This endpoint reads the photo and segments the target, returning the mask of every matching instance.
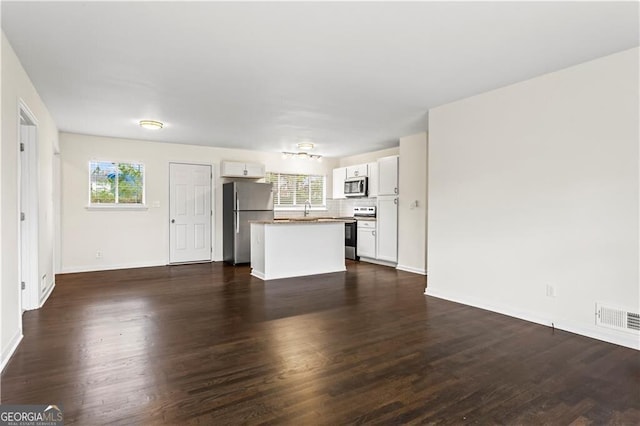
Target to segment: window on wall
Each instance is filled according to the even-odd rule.
[[[267,172],[265,182],[273,184],[274,198],[274,205],[276,209],[299,208],[303,208],[306,201],[310,201],[312,208],[326,208],[326,181],[325,176],[321,175],[288,174],[271,172]]]
[[[140,163],[122,163],[103,161],[91,161],[89,165],[90,187],[90,205],[96,206],[97,205],[111,206],[124,205],[144,205],[144,165]]]

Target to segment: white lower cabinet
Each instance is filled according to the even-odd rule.
[[[357,226],[357,255],[360,256],[375,259],[376,257],[376,221],[359,220]]]
[[[397,262],[398,240],[398,196],[378,196],[377,201],[377,259],[392,262]]]

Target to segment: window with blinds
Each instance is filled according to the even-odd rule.
[[[106,161],[89,161],[90,205],[140,205],[144,204],[144,166],[139,163],[119,163]]]
[[[274,198],[274,204],[276,208],[286,209],[287,208],[304,207],[305,203],[308,199],[312,207],[326,207],[326,181],[325,176],[320,175],[287,174],[281,173],[267,172],[265,182],[273,184]]]

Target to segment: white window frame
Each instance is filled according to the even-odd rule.
[[[314,211],[327,211],[327,199],[326,195],[327,191],[327,176],[322,174],[315,174],[311,173],[307,174],[303,173],[291,173],[283,172],[267,171],[266,175],[272,174],[281,175],[310,176],[321,176],[323,179],[323,205],[312,205],[309,210]],[[292,205],[279,205],[279,189],[275,183],[274,186],[274,211],[303,211],[305,208],[304,204],[297,204],[297,191],[294,194],[294,201],[296,204]],[[266,182],[267,177],[265,177]]]
[[[146,203],[146,175],[147,171],[144,162],[134,160],[129,161],[99,160],[93,159],[88,161],[88,201],[87,210],[148,210]],[[139,165],[142,166],[142,203],[120,203],[117,201],[118,195],[118,179],[115,180],[116,184],[116,200],[112,203],[92,203],[92,189],[91,185],[92,181],[91,170],[93,163],[110,163],[115,164],[117,170],[120,163],[121,164]]]

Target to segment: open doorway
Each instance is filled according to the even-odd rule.
[[[29,310],[38,308],[40,304],[40,283],[38,269],[38,210],[37,123],[33,115],[24,104],[20,102],[19,115],[19,152],[20,224],[19,229],[20,267],[21,305],[22,310]]]

